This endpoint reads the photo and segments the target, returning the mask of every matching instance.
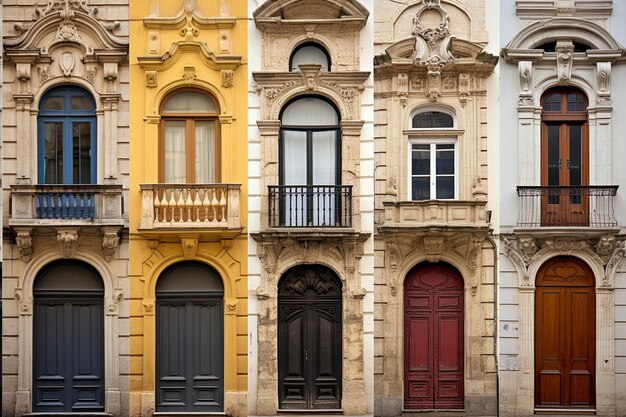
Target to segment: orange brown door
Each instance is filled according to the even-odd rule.
[[[595,297],[593,273],[588,266],[576,258],[562,256],[553,258],[540,269],[537,277],[535,321],[535,407],[560,408],[591,408],[595,406]]]

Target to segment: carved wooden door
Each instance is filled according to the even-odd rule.
[[[556,257],[547,262],[538,273],[536,294],[535,357],[535,405],[539,407],[580,408],[595,406],[595,297],[593,272],[582,261],[569,257]]]
[[[464,315],[463,280],[457,270],[445,265],[428,264],[417,267],[410,271],[405,281],[404,310],[405,366],[404,382],[405,386],[404,405],[405,409],[459,409],[464,407],[464,359],[463,337]]]
[[[341,303],[341,283],[336,276],[323,268],[314,266],[293,268],[282,278],[279,289],[279,333],[278,337],[279,379],[279,403],[281,409],[341,409],[341,320],[342,316]]]

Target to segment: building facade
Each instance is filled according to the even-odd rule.
[[[150,416],[154,413],[199,413],[214,412],[246,417],[247,369],[247,161],[246,4],[241,1],[204,2],[189,0],[174,2],[154,1],[131,1],[131,82],[133,86],[130,123],[131,127],[133,166],[130,184],[131,196],[130,243],[132,255],[129,266],[131,294],[130,387],[131,392],[130,413],[134,416]]]
[[[457,2],[431,1],[403,4],[391,1],[378,1],[375,18],[375,178],[376,182],[375,293],[375,381],[376,415],[397,416],[405,410],[415,411],[459,409],[466,415],[496,415],[495,304],[495,282],[496,254],[490,221],[492,206],[489,201],[489,150],[488,123],[498,123],[488,112],[488,85],[498,58],[490,52],[486,20],[485,1]]]
[[[626,76],[624,63],[626,35],[626,3],[611,1],[502,1],[501,18],[502,65],[500,83],[501,99],[501,153],[500,196],[501,209],[499,283],[500,409],[502,415],[525,416],[540,412],[577,410],[581,413],[609,416],[626,415],[626,346],[625,337],[626,271],[622,265],[625,243],[622,231],[625,209],[622,186],[626,175],[621,157],[626,151],[621,135],[626,127],[624,115]]]
[[[21,2],[4,5],[3,159],[3,260],[3,415],[19,416],[33,412],[105,412],[115,416],[128,416],[129,299],[128,266],[128,100],[128,8],[118,2],[98,1]]]
[[[250,50],[249,127],[250,241],[249,245],[250,279],[249,289],[250,375],[249,411],[251,415],[276,415],[279,410],[342,410],[344,415],[361,415],[373,412],[373,247],[372,236],[373,214],[373,144],[371,64],[372,22],[369,16],[373,3],[350,0],[275,0],[249,3],[250,43],[259,46]]]

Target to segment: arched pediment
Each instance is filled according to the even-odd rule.
[[[559,41],[572,41],[581,42],[592,47],[588,53],[594,50],[607,51],[615,52],[623,57],[626,51],[608,31],[597,24],[590,21],[577,18],[555,18],[546,21],[542,21],[531,24],[522,30],[512,39],[504,50],[507,57],[515,50],[530,50],[548,42]]]
[[[118,27],[120,23],[105,24],[99,21],[92,16],[95,12],[88,13],[72,10],[70,19],[67,11],[54,11],[44,15],[31,26],[27,28],[17,25],[16,29],[20,34],[16,37],[4,39],[4,46],[10,56],[12,51],[36,51],[41,55],[45,56],[58,46],[72,44],[80,46],[84,51],[86,55],[96,55],[101,51],[106,51],[108,55],[113,51],[125,51],[128,47],[128,41],[111,33],[111,30]]]
[[[203,60],[201,61],[212,69],[227,70],[234,70],[242,63],[242,56],[224,55],[217,56],[214,52],[210,50],[206,43],[192,40],[184,40],[172,44],[169,50],[160,56],[145,56],[137,58],[141,67],[147,70],[166,70],[170,68],[179,61],[183,54],[188,52]]]
[[[293,23],[301,24],[305,21],[317,24],[337,24],[354,23],[357,27],[362,28],[365,24],[369,15],[369,11],[356,0],[269,0],[259,7],[253,14],[257,27],[260,29],[271,26]]]

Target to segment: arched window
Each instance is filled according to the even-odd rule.
[[[290,102],[281,113],[279,177],[284,195],[283,206],[285,213],[283,220],[287,226],[328,225],[338,225],[339,220],[335,217],[337,210],[339,187],[341,180],[341,156],[339,114],[335,107],[326,100],[316,97],[303,97]]]
[[[587,99],[582,92],[574,88],[563,88],[559,87],[547,91],[542,97],[541,102],[542,108],[541,185],[552,188],[542,200],[542,225],[560,225],[564,226],[573,225],[585,226],[588,222],[588,198],[580,187],[588,184],[588,164],[589,157]]]
[[[96,132],[95,102],[92,96],[84,89],[73,86],[61,86],[50,90],[43,96],[39,107],[38,130],[38,180],[40,184],[91,184],[96,182],[96,145],[97,141]]]
[[[219,137],[218,108],[213,98],[203,92],[192,90],[183,90],[176,92],[165,99],[161,107],[160,158],[160,167],[159,178],[162,183],[214,183],[220,180],[220,142]]]
[[[321,71],[330,71],[330,57],[327,51],[323,47],[316,43],[310,42],[302,44],[295,48],[290,58],[290,71],[294,72],[299,70],[298,64],[318,64],[322,66]]]
[[[441,137],[441,130],[452,129],[456,126],[453,114],[435,109],[422,109],[412,114],[410,118],[409,151],[409,199],[414,200],[447,199],[457,198],[458,181],[457,176],[457,139],[452,132],[450,137]]]

